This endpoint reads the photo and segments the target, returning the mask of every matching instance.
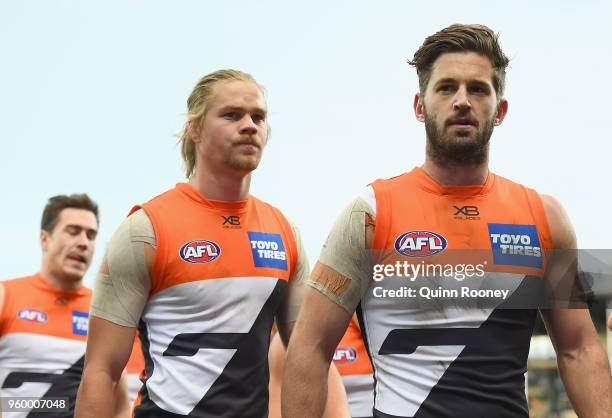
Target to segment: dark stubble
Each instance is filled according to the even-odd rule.
[[[424,110],[426,135],[427,135],[427,154],[436,164],[444,166],[462,166],[479,165],[487,161],[488,155],[489,141],[494,128],[494,119],[488,120],[483,124],[478,126],[475,134],[465,135],[455,135],[451,137],[444,132],[444,127],[440,128],[433,117]],[[457,115],[454,117],[465,117],[468,115]]]

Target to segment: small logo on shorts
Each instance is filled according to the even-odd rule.
[[[31,322],[44,323],[48,321],[48,317],[46,313],[42,311],[34,309],[23,309],[18,312],[18,317],[19,319]]]
[[[220,256],[221,250],[217,244],[211,241],[205,240],[194,240],[183,245],[180,249],[179,253],[181,258],[185,261],[191,263],[208,263],[213,261]]]
[[[278,234],[255,232],[248,232],[248,235],[252,251],[255,267],[267,267],[287,270],[287,258],[283,242],[281,236]]]
[[[442,235],[429,231],[412,231],[401,234],[395,241],[395,249],[400,254],[409,257],[419,257],[430,256],[442,252],[448,245],[447,241]]]
[[[80,311],[72,311],[72,328],[73,334],[87,336],[88,324],[88,313]]]
[[[351,363],[357,359],[357,352],[355,349],[348,347],[337,347],[333,356],[333,360],[335,364],[344,364]]]

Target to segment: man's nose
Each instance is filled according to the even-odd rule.
[[[78,234],[78,240],[77,244],[79,248],[84,250],[88,248],[90,245],[90,241],[86,231],[80,231],[82,232]]]
[[[241,121],[240,132],[242,134],[249,135],[253,135],[257,133],[259,128],[257,124],[252,119],[251,115],[246,114],[242,119]]]
[[[468,110],[472,107],[468,97],[467,90],[465,86],[461,86],[457,91],[453,99],[453,110],[459,111],[463,111]]]

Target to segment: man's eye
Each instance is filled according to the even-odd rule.
[[[80,229],[77,227],[72,226],[68,226],[66,229],[66,232],[71,235],[77,235],[80,233]]]
[[[222,116],[225,118],[231,120],[238,120],[240,116],[238,112],[227,112]]]
[[[86,234],[88,239],[94,241],[97,235],[97,231],[89,230],[88,230]]]
[[[470,89],[472,93],[481,94],[487,93],[489,91],[483,86],[475,85],[477,86],[472,86]]]
[[[438,91],[443,92],[448,92],[452,91],[452,86],[447,84],[448,85],[442,85],[438,87]]]
[[[261,123],[265,122],[265,116],[261,115],[253,115],[252,118],[253,122],[257,124],[261,124]]]

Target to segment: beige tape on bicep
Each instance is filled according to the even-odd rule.
[[[108,274],[99,273],[94,288],[94,297],[92,303],[92,314],[125,326],[136,327],[149,294],[151,283],[148,269],[145,258],[145,245],[155,245],[155,239],[152,227],[148,218],[142,211],[138,211],[123,222],[113,236],[107,248],[106,261],[108,268]]]
[[[366,248],[366,219],[372,223],[371,207],[362,199],[357,197],[341,214],[331,231],[323,248],[318,262],[314,269],[308,284],[323,293],[350,313],[354,311],[370,281],[370,267],[369,258]]]

